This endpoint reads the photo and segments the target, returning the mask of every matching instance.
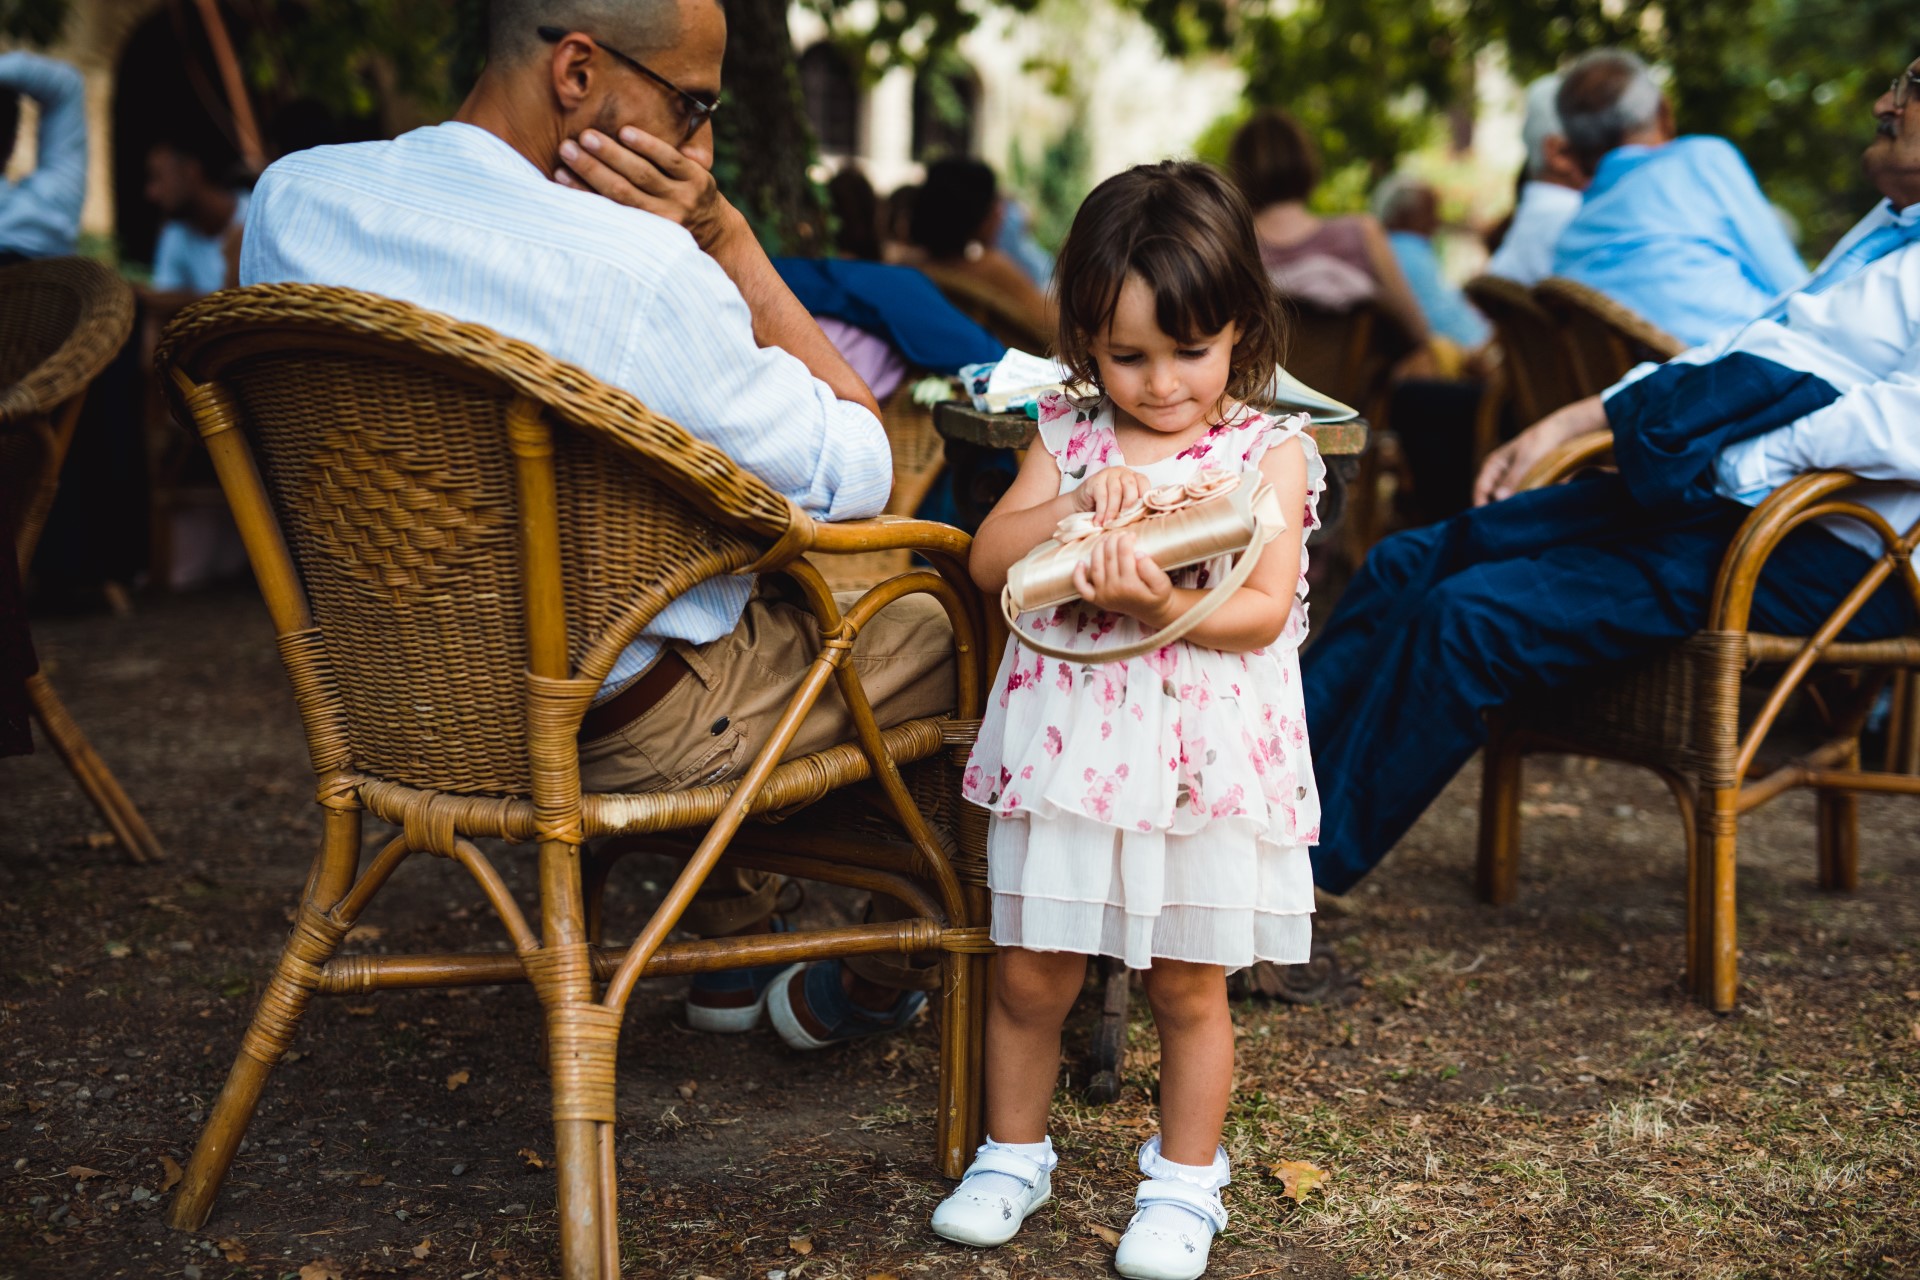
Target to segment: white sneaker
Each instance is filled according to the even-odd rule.
[[[1050,1200],[1050,1173],[1047,1167],[990,1140],[980,1148],[958,1187],[935,1209],[930,1222],[935,1233],[948,1240],[980,1247],[1003,1245],[1017,1233],[1025,1218]]]
[[[1114,1259],[1117,1272],[1130,1280],[1195,1280],[1206,1270],[1212,1237],[1226,1226],[1227,1214],[1217,1192],[1207,1192],[1189,1183],[1174,1179],[1150,1179],[1140,1185],[1135,1198],[1137,1211],[1121,1239]]]

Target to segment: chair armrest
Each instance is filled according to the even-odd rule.
[[[895,515],[883,515],[866,519],[817,524],[807,553],[835,555],[895,550],[928,551],[964,558],[970,549],[971,537],[962,530],[936,522]]]
[[[1611,453],[1613,441],[1610,430],[1601,429],[1577,436],[1544,455],[1520,480],[1515,492],[1529,490],[1563,482],[1576,472],[1586,467],[1600,464]]]
[[[1920,524],[1902,534],[1892,528],[1878,512],[1842,494],[1866,481],[1845,471],[1818,471],[1802,474],[1777,488],[1748,514],[1723,557],[1706,626],[1712,630],[1747,631],[1754,592],[1769,556],[1788,535],[1801,526],[1829,516],[1846,516],[1861,522],[1879,536],[1890,555],[1868,572],[1875,590],[1897,567],[1911,578],[1913,571],[1910,558],[1920,534]]]

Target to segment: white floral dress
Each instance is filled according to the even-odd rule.
[[[963,782],[963,795],[990,810],[989,882],[993,897],[992,938],[1001,946],[1115,956],[1133,968],[1149,968],[1155,956],[1240,969],[1258,960],[1299,964],[1309,957],[1313,895],[1309,848],[1318,841],[1319,807],[1308,748],[1297,650],[1308,630],[1304,549],[1295,603],[1279,641],[1265,649],[1228,653],[1181,641],[1128,661],[1071,663],[1044,657],[1010,639]],[[1308,497],[1301,527],[1312,529],[1326,472],[1301,415],[1283,419],[1250,413],[1218,427],[1181,453],[1136,469],[1154,486],[1186,481],[1204,467],[1246,470],[1282,441],[1298,439],[1308,459]],[[1124,465],[1108,405],[1087,409],[1056,395],[1041,402],[1038,440],[1060,466],[1063,494],[1106,466]],[[1075,602],[1024,614],[1022,624],[1062,648],[1112,647],[1141,638],[1146,629],[1131,617]],[[1231,560],[1221,557],[1173,574],[1177,586],[1202,587],[1226,572]]]

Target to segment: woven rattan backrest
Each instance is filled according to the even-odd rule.
[[[26,552],[52,498],[65,445],[48,431],[50,417],[82,393],[125,343],[132,324],[132,289],[106,266],[85,259],[63,258],[0,267],[0,530],[7,546]]]
[[[953,306],[1002,343],[1015,349],[1035,354],[1045,354],[1053,348],[1055,336],[1035,327],[1030,319],[1009,305],[1001,295],[963,270],[926,263],[920,267]]]
[[[650,590],[669,600],[702,577],[748,563],[777,535],[788,510],[784,500],[636,400],[524,345],[402,304],[341,290],[274,285],[226,292],[197,305],[169,329],[161,360],[231,393],[305,592],[342,705],[354,770],[424,788],[465,793],[526,794],[531,790],[525,676],[529,661],[515,460],[508,438],[508,410],[518,396],[540,402],[554,438],[564,603],[571,663],[578,671],[606,632]]]
[[[1503,352],[1518,425],[1525,427],[1578,397],[1569,360],[1553,318],[1536,303],[1530,290],[1516,281],[1484,274],[1466,282],[1465,295],[1492,322]]]
[[[1665,361],[1684,349],[1685,344],[1595,289],[1565,278],[1549,277],[1534,287],[1534,298],[1554,320],[1567,350],[1580,396],[1594,395],[1606,389],[1637,364],[1647,361]]]
[[[1329,310],[1294,298],[1283,302],[1286,333],[1284,365],[1288,371],[1313,388],[1354,406],[1365,406],[1380,385],[1390,361],[1386,346],[1400,334],[1375,304],[1366,301],[1344,311]]]

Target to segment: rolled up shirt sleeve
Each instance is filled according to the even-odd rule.
[[[1822,470],[1845,470],[1866,479],[1920,485],[1920,349],[1910,353],[1902,367],[1884,378],[1854,386],[1828,405],[1759,442],[1760,450],[1781,462],[1793,473]]]
[[[0,196],[0,247],[32,257],[55,256],[74,252],[86,189],[88,146],[84,80],[78,71],[64,62],[22,51],[0,53],[0,91],[14,91],[35,100],[40,113],[34,170]]]
[[[890,494],[893,466],[883,425],[864,406],[841,400],[793,354],[757,344],[747,304],[720,266],[688,239],[682,257],[667,274],[686,287],[660,288],[628,347],[620,382],[651,407],[727,453],[740,466],[785,495],[812,518],[833,521],[861,518],[881,513]]]

